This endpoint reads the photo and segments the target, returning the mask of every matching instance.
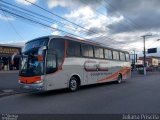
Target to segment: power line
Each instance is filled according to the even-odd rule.
[[[92,7],[92,9],[94,9],[98,13],[104,16],[107,18],[106,15],[103,14],[104,14],[98,11],[97,9]],[[134,22],[130,20],[128,17],[125,16],[125,18],[127,18],[127,19],[125,19],[127,21],[128,25],[132,25],[133,23],[132,24],[131,23],[129,23],[129,20],[132,22]],[[126,42],[118,42],[118,41],[112,41],[113,43],[116,43],[117,42],[121,44],[126,44]],[[82,3],[86,4],[88,6],[87,2],[86,1],[81,0]],[[107,4],[109,4],[111,8],[112,7],[112,9],[116,9],[111,5],[108,2]],[[117,12],[117,10],[116,10],[116,13],[118,13],[118,15],[122,15],[121,14]],[[136,47],[132,45],[133,47]],[[128,18],[129,20],[127,20]],[[135,27],[134,25],[133,27]],[[96,37],[99,38],[99,37]],[[96,0],[98,2],[97,0]],[[106,1],[105,1],[106,2]],[[103,6],[103,5],[102,5]],[[136,23],[135,23],[136,24]],[[137,26],[136,26],[137,27]],[[129,27],[130,28],[130,27]],[[113,38],[112,39],[113,39]],[[110,41],[111,42],[111,41]]]
[[[14,26],[9,20],[7,14],[6,16],[5,12],[2,11],[3,14],[6,18],[8,23],[12,28],[17,35],[18,36],[20,36],[18,37],[24,41],[24,39],[19,33]],[[0,8],[1,8],[1,7],[0,6]]]
[[[54,13],[49,11],[50,10],[47,10],[40,6],[27,0],[24,0],[27,2],[41,9],[42,10],[43,10],[53,15],[66,21],[70,23],[79,27],[88,31],[89,30],[73,22],[68,20],[68,19],[62,17]],[[94,31],[94,33],[95,33],[95,32]]]
[[[38,24],[42,26],[44,26],[48,28],[56,30],[61,32],[66,33],[72,36],[73,36],[86,40],[90,41],[97,44],[101,44],[100,43],[90,40],[87,39],[83,37],[70,33],[60,29],[55,28],[51,26],[44,24],[46,23],[41,23],[41,22],[30,19],[18,14],[14,13],[11,11],[10,11],[3,9],[0,8],[0,10],[10,14],[16,17],[21,18],[25,20],[29,21],[33,23]]]
[[[53,27],[52,26],[52,30],[54,28],[54,30],[57,30],[62,32],[65,33],[75,36],[81,38],[88,40],[89,39],[84,38],[74,34],[64,31],[60,29],[57,29]],[[44,26],[50,28],[51,28],[51,26],[49,26],[43,23],[35,21],[36,20],[29,19],[31,20],[27,19],[28,20],[34,23],[39,24],[42,26]],[[10,14],[14,15],[14,16],[23,18],[24,20],[24,17],[22,16],[17,16],[17,14],[13,14],[13,12],[11,13],[10,11]],[[109,38],[106,36],[106,38],[111,39],[113,42],[113,39]],[[29,14],[23,12],[24,14],[31,15]],[[1,0],[0,0],[0,1],[5,2]],[[33,14],[32,17],[34,17]],[[43,21],[45,20],[43,19],[42,19]],[[30,12],[29,10],[28,12]],[[32,11],[31,13],[33,13]],[[89,41],[91,41],[90,39]],[[12,10],[13,10],[13,9],[12,8]],[[6,10],[6,12],[7,12],[7,11]],[[19,11],[18,10],[18,12],[19,12]],[[21,11],[20,10],[20,12],[21,12]],[[43,15],[43,17],[44,17],[44,16]],[[26,17],[25,18],[26,20]],[[92,42],[93,42],[93,41],[92,40]],[[99,44],[100,44],[100,43],[99,42]],[[107,46],[108,46],[108,45],[107,44]]]
[[[25,9],[14,5],[9,3],[2,0],[0,0],[0,2],[2,2],[6,4],[19,9],[22,10],[21,12],[23,11],[31,13],[35,15],[38,15],[39,17],[43,17],[43,19],[41,18],[39,19],[43,20],[47,18],[47,20],[44,20],[47,22],[51,22],[49,21],[48,20],[48,19],[51,20],[52,20],[60,24],[66,25],[67,26],[73,30],[75,31],[75,28],[73,28],[70,26],[61,22],[51,18],[45,16],[32,11],[28,10]],[[87,31],[92,32],[93,33],[92,29],[91,31],[90,31],[87,29],[81,26],[82,29],[84,29],[79,32],[84,32],[84,30]],[[95,35],[98,35],[102,33],[93,32],[96,33]],[[29,17],[34,15],[30,15],[27,17]],[[108,37],[108,39],[111,39],[111,38]],[[28,13],[24,13],[24,12],[22,13],[26,14]],[[5,7],[8,8],[8,6]],[[36,16],[35,16],[36,18],[38,17]],[[104,35],[99,35],[102,36]],[[13,9],[12,7],[11,9]],[[17,11],[16,9],[15,11]],[[79,27],[78,25],[77,27]],[[4,5],[3,4],[3,6],[4,6]],[[18,10],[18,12],[19,12],[19,11]],[[65,19],[65,18],[64,17],[64,19]],[[68,21],[67,20],[67,22],[68,22]],[[77,25],[77,24],[76,23],[76,25]],[[114,39],[112,39],[112,40],[113,40]]]
[[[120,15],[122,14],[127,20],[128,18],[127,22],[128,20],[131,24],[132,22],[132,24],[136,29],[142,27],[136,23],[131,19],[127,16],[119,12],[120,11],[116,9],[118,8],[116,8],[111,4],[107,1],[106,0],[102,0],[113,9]]]
[[[23,11],[21,11],[17,10],[8,6],[2,5],[0,5],[8,9],[12,9],[14,11],[21,12],[27,15],[29,16],[27,17],[34,16],[32,17],[37,18],[45,21],[51,23],[53,23],[53,21],[59,24],[65,25],[69,27],[70,29],[75,30],[75,28],[73,28],[70,26],[61,22],[56,20],[43,15],[37,13],[23,8],[16,6],[12,4],[8,3],[4,1],[0,1],[6,4],[19,9]],[[24,11],[26,12],[23,12]],[[27,12],[29,13],[26,13]]]
[[[91,7],[93,9],[98,13],[106,17],[106,15],[99,11],[95,8]],[[82,3],[88,6],[89,6],[87,2],[84,0],[80,0]]]
[[[86,29],[86,28],[79,25],[69,20],[58,15],[54,13],[49,11],[50,10],[47,10],[40,6],[27,0],[24,0],[27,2],[35,6],[40,9],[45,11],[53,15],[66,21],[81,28],[93,33],[97,33],[96,34],[98,33],[92,30]],[[108,37],[106,38],[110,39],[115,40],[113,39]],[[102,35],[101,34],[101,36],[102,36]]]
[[[96,9],[97,8],[91,7],[93,9],[98,13],[106,17],[107,19],[106,15],[105,15],[101,12]],[[87,5],[88,6],[89,6],[86,1],[82,0],[81,1],[81,2]],[[122,24],[122,26],[125,26],[123,27],[128,28],[132,30],[133,29]],[[128,25],[132,25],[130,23],[129,24],[127,20]],[[99,2],[97,0],[95,1]],[[101,5],[103,6],[102,3]],[[120,15],[119,13],[118,15]],[[105,7],[105,9],[106,9],[106,8]],[[112,37],[112,39],[113,39],[113,38]]]
[[[77,37],[80,37],[81,39],[83,37],[77,36],[78,35],[72,34],[73,33],[66,32],[59,29],[55,29],[65,33],[64,32],[71,35],[73,35]],[[17,18],[17,14],[13,14],[13,12],[10,12],[8,10],[5,10],[3,9],[3,11],[9,12],[8,13],[12,14],[12,15],[16,15]],[[14,11],[14,12],[18,10],[13,10],[13,9],[10,10]],[[30,15],[30,14],[24,13],[28,15]],[[18,17],[23,17],[18,15]],[[88,40],[89,39],[83,38],[84,39]],[[31,16],[28,16],[27,18]],[[24,12],[22,12],[23,14]],[[33,15],[31,15],[32,17]],[[27,20],[29,20],[28,18]],[[32,21],[33,22],[33,20]],[[15,6],[16,7],[16,6]],[[8,7],[7,8],[8,8]],[[19,11],[18,11],[19,12]],[[21,12],[21,11],[20,11]],[[23,18],[24,18],[24,17]],[[31,19],[30,20],[31,20]],[[35,22],[35,21],[34,22]],[[41,24],[42,25],[42,24]],[[53,27],[52,28],[53,28]],[[90,41],[90,40],[89,41]],[[94,41],[93,42],[94,42]]]
[[[56,30],[58,30],[58,31],[66,33],[74,36],[82,38],[82,37],[76,35],[68,32],[64,31],[63,30],[52,27],[40,22],[27,18],[23,16],[17,14],[10,11],[6,10],[0,8],[0,10],[13,15],[15,16],[29,21],[43,26]],[[83,39],[84,39],[84,38],[83,37]]]

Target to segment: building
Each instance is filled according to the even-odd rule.
[[[152,56],[146,56],[146,63],[148,63],[148,66],[157,67],[159,67],[160,65],[160,57]],[[138,57],[140,58],[138,59],[143,61],[144,58],[142,57]]]
[[[20,59],[19,57],[16,57],[14,63],[14,65],[11,64],[11,58],[14,53],[17,52],[21,51],[22,46],[17,46],[4,44],[0,44],[0,70],[18,70],[19,69]]]

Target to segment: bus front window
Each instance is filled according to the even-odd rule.
[[[26,56],[22,58],[22,63],[21,68],[20,75],[25,76],[38,76],[43,74],[43,62],[42,61],[38,61],[38,58],[35,56],[27,56],[26,58]]]
[[[20,76],[37,76],[44,75],[44,71],[43,67],[44,69],[45,57],[45,49],[43,49],[41,48],[46,47],[48,43],[49,39],[48,37],[45,37],[41,38],[35,39],[26,43],[22,51],[22,58],[21,65]],[[43,60],[39,60],[38,58],[38,55],[41,55],[42,59]],[[42,49],[42,50],[40,54],[39,51],[41,50]]]

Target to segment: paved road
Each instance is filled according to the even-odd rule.
[[[160,73],[155,73],[157,74],[145,76],[147,77],[139,76],[133,77],[129,80],[120,84],[109,83],[101,85],[95,85],[82,87],[79,91],[72,93],[65,90],[53,91],[42,93],[31,93],[14,95],[0,98],[0,113],[13,113],[17,114],[24,113],[33,113],[42,114],[49,113],[53,114],[57,113],[61,114],[66,113],[66,114],[81,113],[85,113],[85,114],[89,113],[93,114],[98,113],[150,113],[160,113],[160,95],[159,93],[160,89],[159,84],[160,86]]]
[[[17,89],[18,87],[18,72],[0,72],[0,90],[7,89]]]

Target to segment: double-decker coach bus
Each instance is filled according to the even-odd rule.
[[[22,57],[21,64],[21,68],[19,74],[19,83],[20,87],[27,89],[33,89],[45,91],[64,88],[68,88],[72,91],[76,91],[79,86],[94,84],[112,81],[117,81],[117,83],[121,83],[121,81],[130,77],[131,72],[131,67],[129,57],[129,52],[123,51],[116,49],[105,47],[97,43],[70,37],[66,36],[46,36],[44,37],[38,38],[30,41],[26,43],[22,51],[21,56]]]

